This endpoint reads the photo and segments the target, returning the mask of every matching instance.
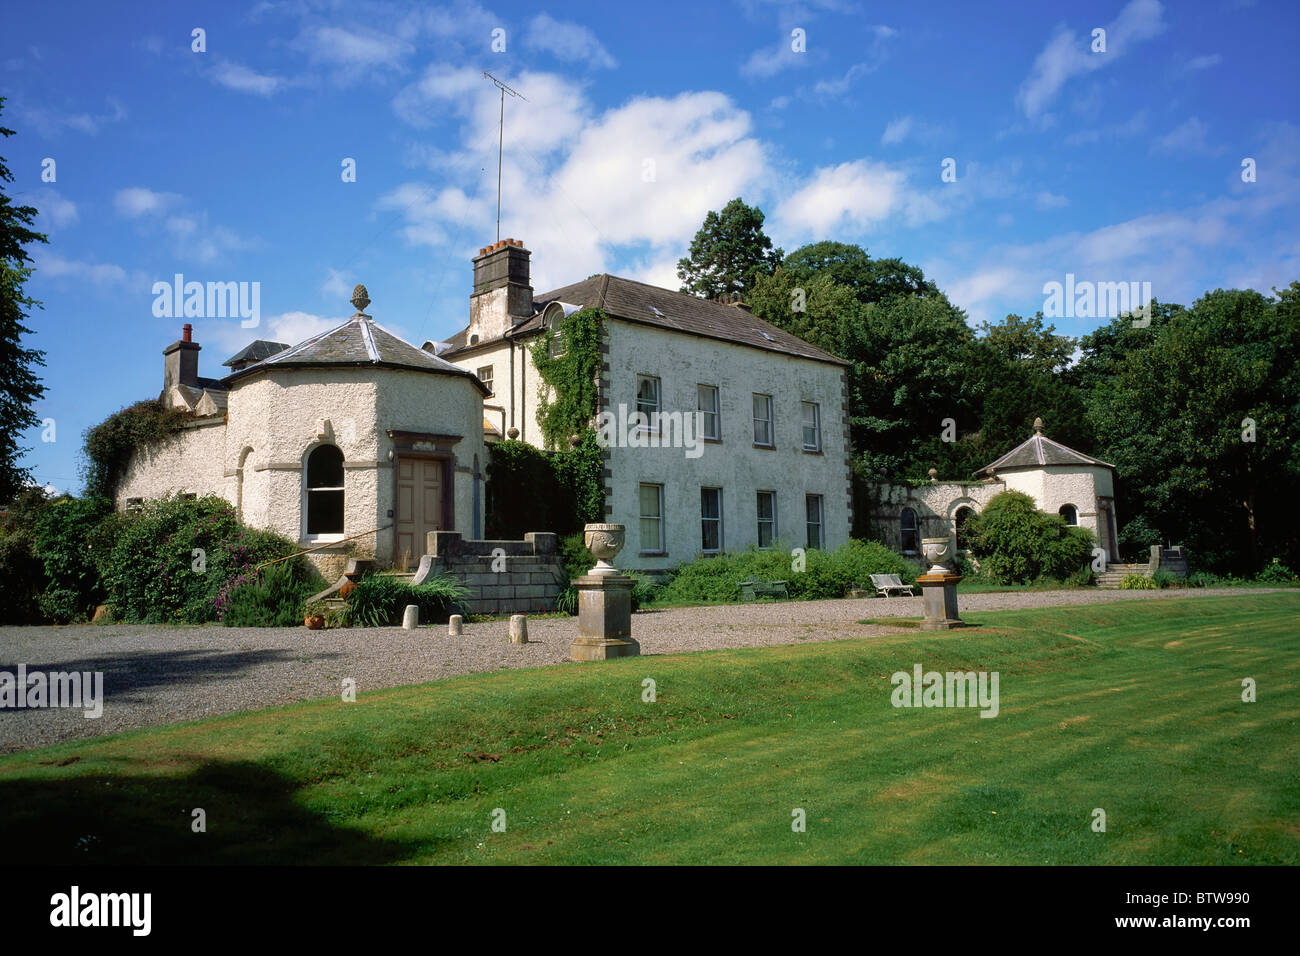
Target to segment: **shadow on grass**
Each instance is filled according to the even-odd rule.
[[[309,864],[354,865],[393,863],[409,856],[414,847],[402,842],[373,838],[358,830],[340,826],[294,799],[300,784],[264,766],[247,762],[206,762],[184,776],[87,775],[54,779],[12,779],[0,781],[0,840],[13,860],[37,865],[246,864]],[[206,832],[193,832],[194,809],[206,811]],[[65,766],[76,757],[58,763]]]
[[[181,686],[207,683],[238,678],[248,669],[271,664],[300,660],[322,660],[343,656],[337,653],[307,653],[294,649],[268,649],[253,651],[182,650],[172,651],[139,651],[47,662],[24,662],[28,674],[62,672],[69,673],[102,672],[104,676],[103,698],[128,697],[134,693],[161,685]],[[17,664],[0,661],[0,670],[16,674]]]

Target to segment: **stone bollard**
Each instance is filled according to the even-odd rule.
[[[402,624],[403,629],[411,630],[417,627],[419,622],[419,609],[418,605],[406,605],[404,612]]]
[[[455,614],[449,617],[448,632],[448,636],[461,636],[463,633],[463,615]]]
[[[509,632],[511,642],[515,644],[524,644],[528,643],[527,627],[527,620],[525,615],[518,614],[511,616]]]

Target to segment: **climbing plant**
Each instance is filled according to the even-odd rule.
[[[145,400],[121,409],[99,424],[87,430],[84,436],[84,473],[87,496],[113,497],[118,483],[134,451],[149,444],[167,439],[179,431],[193,416],[184,410],[165,409],[158,400]]]
[[[546,446],[552,449],[566,449],[572,437],[581,438],[583,431],[589,429],[597,412],[598,398],[598,379],[600,368],[600,327],[605,315],[597,308],[584,308],[563,319],[553,328],[546,328],[531,348],[531,359],[541,378],[537,418]]]

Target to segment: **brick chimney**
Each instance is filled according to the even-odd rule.
[[[521,241],[510,238],[481,249],[479,255],[473,259],[474,283],[470,306],[470,333],[482,341],[498,338],[510,329],[532,317],[534,313],[532,288],[530,284],[530,254]]]
[[[164,390],[170,389],[174,385],[198,386],[198,356],[201,346],[192,341],[192,326],[187,323],[183,327],[182,338],[168,346],[164,351]]]

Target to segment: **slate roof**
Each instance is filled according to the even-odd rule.
[[[485,395],[489,391],[474,374],[407,342],[375,323],[370,316],[359,313],[343,324],[269,356],[254,364],[228,375],[224,381],[228,383],[259,372],[284,368],[353,367],[379,367],[408,369],[436,374],[454,375],[471,379]]]
[[[227,367],[233,367],[239,365],[260,361],[276,353],[291,348],[288,344],[263,340],[255,340],[235,355],[222,364]]]
[[[511,330],[504,338],[522,337],[542,331],[541,309],[553,301],[601,309],[613,317],[670,330],[748,346],[768,351],[842,365],[850,364],[762,320],[745,309],[607,274],[603,274],[533,297],[539,312]],[[491,344],[482,340],[473,346],[468,345],[468,327],[449,338],[453,351]]]
[[[1002,471],[1058,465],[1069,466],[1082,466],[1087,465],[1114,468],[1114,466],[1069,448],[1048,438],[1040,432],[1036,432],[1031,438],[998,459],[976,472],[977,475]]]

